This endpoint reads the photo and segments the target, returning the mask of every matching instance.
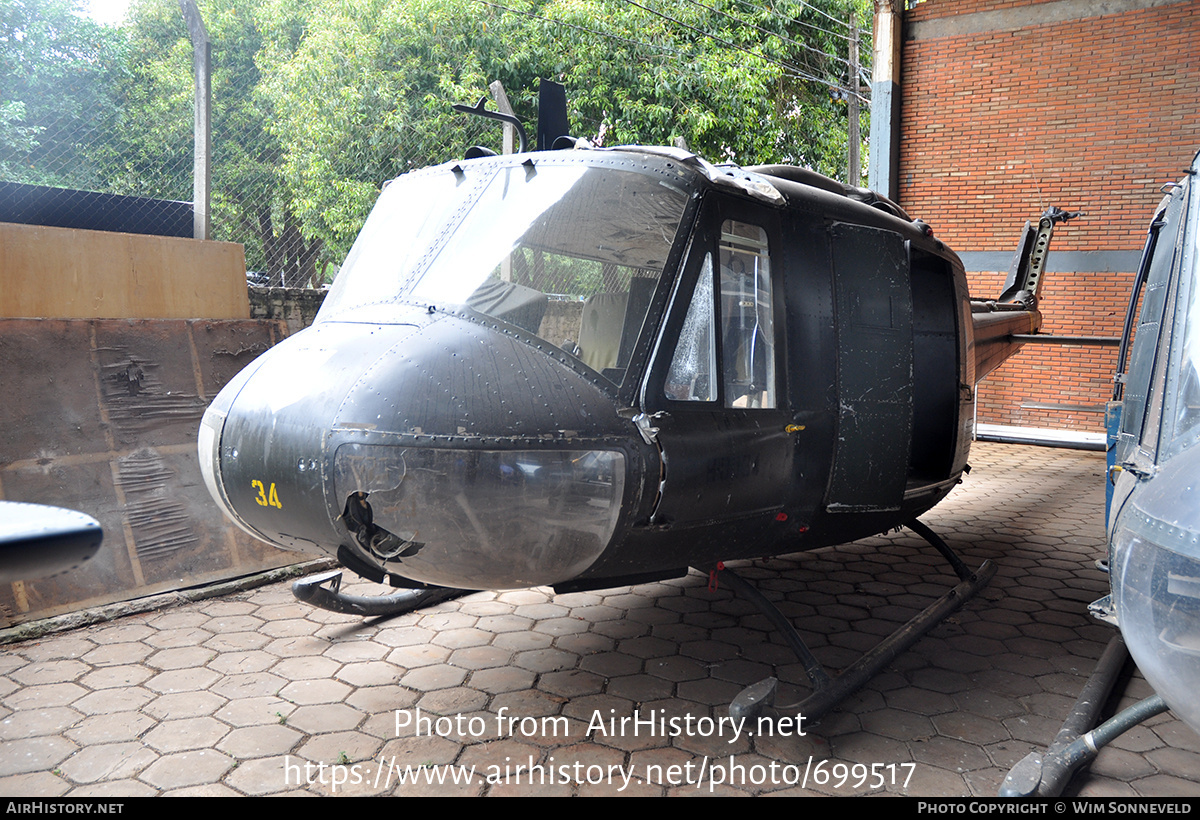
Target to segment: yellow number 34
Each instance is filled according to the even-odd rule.
[[[256,503],[261,506],[271,506],[281,509],[283,508],[278,496],[275,482],[271,483],[268,490],[264,486],[263,482],[256,480],[252,480],[252,487],[257,490]]]

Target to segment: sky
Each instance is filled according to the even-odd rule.
[[[90,16],[98,22],[105,23],[117,23],[123,19],[131,0],[89,0]]]

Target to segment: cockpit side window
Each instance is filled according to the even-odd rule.
[[[1165,350],[1161,344],[1166,316],[1172,271],[1180,247],[1184,200],[1182,196],[1175,196],[1168,202],[1154,245],[1141,301],[1141,306],[1123,392],[1123,409],[1121,421],[1121,440],[1118,446],[1118,461],[1127,461],[1135,450],[1141,450],[1146,458],[1154,460],[1160,429],[1158,414],[1161,410],[1162,390],[1154,387],[1161,380],[1154,375],[1162,369],[1158,363]]]
[[[713,290],[713,259],[711,252],[706,254],[675,349],[667,376],[665,392],[667,397],[675,400],[709,402],[717,399],[715,375],[717,371],[715,339],[716,335]]]
[[[1192,177],[1187,183],[1188,206],[1178,262],[1178,280],[1165,402],[1164,436],[1166,456],[1170,457],[1200,440],[1200,188]]]

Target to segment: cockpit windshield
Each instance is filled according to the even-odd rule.
[[[523,164],[474,164],[404,177],[387,186],[320,312],[322,320],[387,322],[398,304],[464,306],[516,326],[570,353],[615,384],[622,384],[632,351],[681,224],[690,197],[682,180],[667,175],[579,162],[527,162]]]
[[[1168,368],[1168,376],[1164,432],[1167,455],[1172,455],[1200,441],[1200,186],[1193,175],[1186,183],[1188,200],[1182,240],[1178,249],[1179,278],[1174,329],[1172,336],[1171,364]],[[1200,159],[1193,163],[1193,172],[1200,169]]]

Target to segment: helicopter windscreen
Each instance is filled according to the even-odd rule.
[[[690,199],[686,191],[652,174],[581,163],[530,163],[473,169],[468,174],[483,172],[486,178],[457,186],[453,170],[399,179],[386,189],[376,212],[387,209],[388,219],[369,219],[331,294],[323,318],[354,320],[346,313],[387,301],[437,305],[462,305],[506,322],[571,353],[617,386],[623,382],[629,359]],[[390,298],[381,296],[381,285],[390,291]],[[374,250],[375,242],[388,250]]]
[[[1178,366],[1168,369],[1168,402],[1174,406],[1169,411],[1169,423],[1163,433],[1168,437],[1166,451],[1169,456],[1195,444],[1200,438],[1200,184],[1189,187],[1190,199],[1180,264],[1181,269],[1175,326],[1182,329],[1171,355],[1178,360]]]

